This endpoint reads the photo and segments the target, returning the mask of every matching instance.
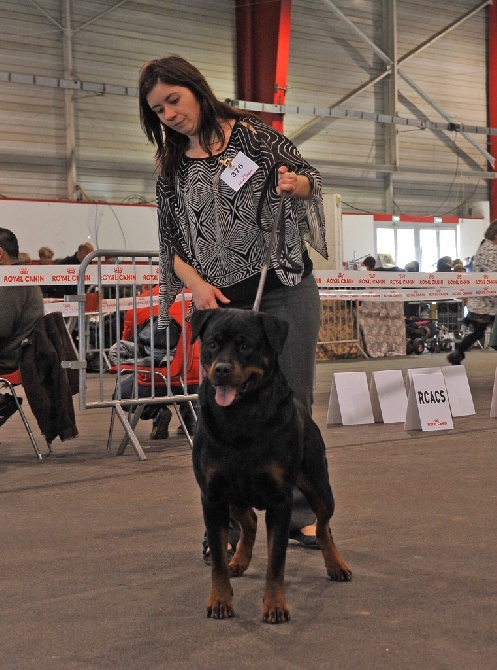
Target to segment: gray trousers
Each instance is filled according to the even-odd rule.
[[[319,292],[314,277],[310,274],[295,287],[281,287],[271,291],[261,299],[260,311],[280,317],[289,323],[289,333],[280,358],[280,366],[295,396],[311,411],[312,407],[315,376],[316,349],[320,324],[320,303]],[[294,488],[293,495],[293,504],[290,531],[295,531],[315,522],[315,517],[306,499],[301,492]]]
[[[309,275],[296,286],[292,287],[282,287],[272,290],[261,299],[260,311],[272,314],[286,320],[289,324],[289,333],[279,360],[280,366],[294,394],[311,412],[312,408],[315,372],[316,349],[320,324],[320,303],[319,292],[313,276]]]

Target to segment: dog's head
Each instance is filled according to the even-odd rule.
[[[231,308],[217,308],[219,309],[199,310],[192,315],[192,341],[200,336],[202,342],[201,351],[201,364],[209,380],[216,390],[216,401],[218,405],[228,406],[248,392],[256,390],[271,374],[277,364],[277,358],[282,349],[288,333],[288,325],[286,321],[272,315]]]

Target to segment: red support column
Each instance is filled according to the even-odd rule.
[[[487,65],[488,77],[488,126],[494,129],[497,128],[497,0],[494,0],[492,4],[488,6],[487,24],[488,46],[488,61]],[[490,203],[490,221],[497,219],[497,178],[490,181],[489,195]],[[488,143],[490,154],[497,159],[497,135],[490,135]],[[497,170],[497,163],[492,166],[494,170]]]
[[[237,97],[244,100],[268,103],[285,104],[290,39],[291,17],[291,0],[275,0],[259,3],[252,0],[237,0],[236,9],[237,65]],[[283,114],[260,114],[264,121],[283,132]]]

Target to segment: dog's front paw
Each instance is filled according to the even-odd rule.
[[[328,568],[327,573],[330,580],[335,581],[344,582],[352,580],[352,572],[344,562],[336,565],[331,568]]]
[[[224,596],[219,593],[212,592],[207,607],[207,617],[212,617],[215,619],[222,619],[234,617],[233,601],[231,596]]]
[[[242,564],[230,562],[228,566],[229,574],[230,578],[233,578],[242,576],[246,569],[247,568],[241,565]]]
[[[264,598],[263,608],[262,621],[266,623],[277,624],[290,620],[290,615],[288,607],[287,608],[285,597],[280,601],[272,601],[268,599]]]
[[[249,566],[250,562],[250,558],[242,554],[237,552],[231,560],[228,565],[229,577],[238,577],[242,576]]]

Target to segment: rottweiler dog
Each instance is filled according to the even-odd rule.
[[[297,486],[307,498],[317,518],[316,535],[323,554],[328,577],[337,581],[350,581],[352,574],[335,547],[329,525],[334,509],[334,501],[329,481],[325,445],[318,427],[302,404],[294,396],[277,362],[288,333],[288,323],[272,315],[231,308],[199,310],[192,317],[192,339],[201,338],[201,364],[205,373],[199,392],[199,419],[193,441],[193,468],[201,493],[201,498],[211,555],[212,584],[206,615],[221,619],[234,616],[231,577],[242,575],[250,565],[257,526],[257,517],[253,508],[265,510],[268,550],[268,560],[263,602],[262,620],[269,623],[279,623],[290,618],[284,591],[284,572],[292,506],[292,487]],[[229,564],[227,558],[229,516],[240,522],[241,535],[236,552]]]

